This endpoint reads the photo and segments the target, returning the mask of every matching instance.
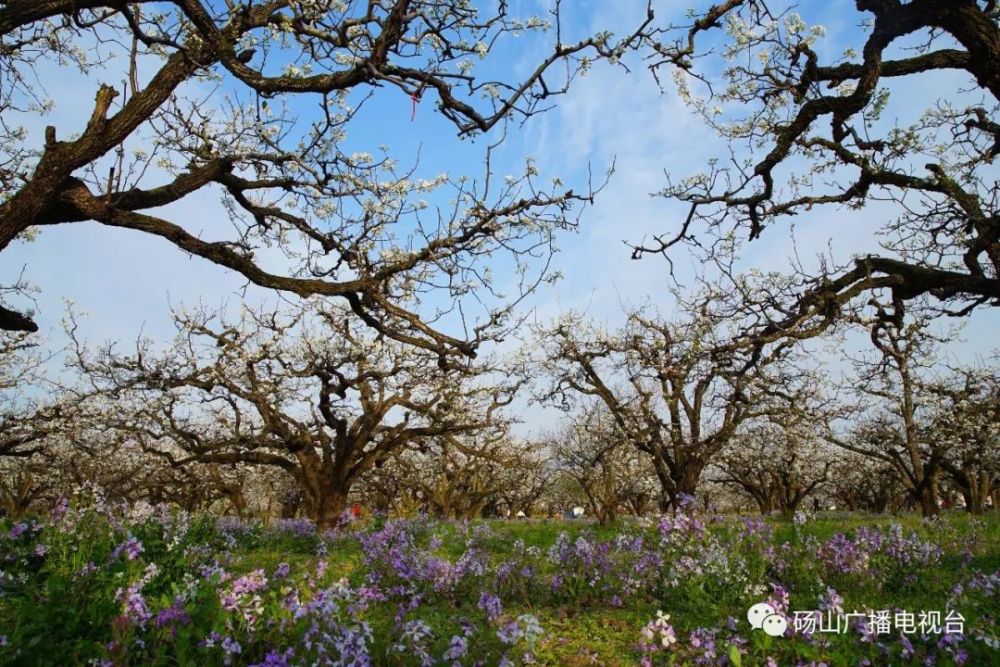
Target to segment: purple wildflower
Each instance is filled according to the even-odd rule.
[[[130,623],[144,628],[146,623],[150,618],[151,614],[148,609],[146,601],[141,592],[141,584],[136,583],[123,590],[119,588],[116,594],[116,599],[123,601],[124,612],[124,616]]]
[[[486,613],[487,620],[491,622],[498,618],[502,612],[503,608],[501,599],[494,594],[484,591],[481,595],[477,606]]]
[[[129,536],[127,540],[116,548],[112,555],[112,559],[118,559],[123,552],[129,561],[135,561],[144,550],[142,543],[136,538]]]
[[[467,655],[468,649],[468,642],[466,638],[462,636],[456,635],[451,638],[448,650],[444,654],[443,658],[447,660],[452,660],[457,661]]]
[[[186,625],[190,622],[190,618],[183,607],[183,599],[177,596],[171,606],[160,611],[153,620],[154,625],[158,628],[175,625]]]
[[[232,594],[239,595],[255,592],[266,588],[268,583],[267,577],[262,569],[257,569],[248,574],[235,580],[232,585]]]
[[[282,652],[277,649],[273,649],[267,653],[263,661],[250,666],[251,667],[289,667],[291,664],[291,660],[294,656],[294,649],[289,648]]]
[[[225,636],[222,641],[221,646],[225,653],[229,655],[235,655],[241,653],[242,648],[238,641],[229,636]]]

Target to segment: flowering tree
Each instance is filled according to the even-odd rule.
[[[418,511],[441,518],[464,520],[488,516],[515,515],[519,510],[528,515],[544,493],[551,478],[551,472],[533,443],[514,439],[508,434],[500,432],[486,442],[468,438],[424,440],[401,451],[383,466],[365,476],[356,489],[358,497],[370,508],[405,515]]]
[[[536,439],[525,440],[508,437],[504,448],[505,462],[498,472],[496,482],[497,508],[500,514],[506,513],[515,517],[519,512],[524,512],[525,516],[530,516],[543,509],[550,514],[553,510],[548,493],[552,485],[556,471],[550,452]]]
[[[245,514],[248,504],[243,485],[250,469],[233,466],[175,466],[143,449],[140,442],[115,429],[108,415],[115,412],[108,405],[101,409],[92,404],[100,402],[96,397],[88,397],[69,418],[58,420],[41,442],[42,451],[34,457],[4,466],[10,483],[0,483],[0,495],[11,497],[23,496],[25,506],[30,505],[36,511],[45,506],[51,507],[61,498],[69,497],[79,489],[96,489],[109,500],[126,503],[147,502],[152,504],[169,503],[192,512],[223,502],[236,514]]]
[[[764,423],[751,425],[741,430],[715,461],[713,480],[737,488],[752,498],[762,514],[778,510],[791,517],[806,498],[816,493],[827,480],[835,458],[817,433],[810,433],[808,426],[802,424],[782,425]]]
[[[942,462],[942,468],[962,494],[968,511],[977,514],[983,513],[985,500],[995,494],[1000,483],[1000,380],[994,368],[966,368],[955,371],[952,376],[932,385],[928,390],[939,399],[931,414],[931,437],[947,444],[947,455]]]
[[[874,358],[856,360],[858,377],[852,381],[857,402],[853,407],[853,414],[862,413],[862,417],[852,423],[850,432],[846,434],[831,429],[824,436],[828,441],[845,449],[880,460],[892,466],[900,477],[912,501],[918,505],[925,517],[937,513],[942,465],[950,445],[947,441],[931,436],[928,430],[931,398],[925,373],[933,363],[932,353],[936,340],[927,329],[927,317],[915,317],[907,321],[889,315],[874,299],[876,315],[861,320],[868,328],[877,353]]]
[[[46,491],[46,485],[39,480],[40,472],[37,468],[21,461],[16,465],[11,465],[10,461],[0,460],[0,515],[18,518],[24,514]]]
[[[42,379],[40,371],[44,359],[36,353],[36,349],[24,333],[0,332],[0,457],[30,457],[42,451],[45,438],[53,431],[53,420],[59,415],[59,409],[55,403],[41,400],[45,388],[41,386]]]
[[[140,341],[134,354],[118,354],[112,347],[93,353],[78,345],[77,364],[94,388],[119,400],[119,409],[100,418],[148,452],[175,466],[205,464],[267,466],[282,469],[298,481],[311,517],[324,527],[334,522],[344,510],[350,488],[368,470],[382,465],[407,444],[442,437],[457,447],[456,436],[505,428],[499,411],[511,401],[521,382],[515,373],[493,383],[479,377],[490,368],[480,363],[442,370],[435,354],[369,333],[342,309],[326,308],[315,310],[307,308],[289,313],[245,311],[240,322],[229,322],[205,313],[177,315],[179,334],[173,345],[159,355],[148,341]]]
[[[25,332],[0,332],[0,504],[9,514],[18,515],[33,505],[50,504],[82,485],[97,484],[112,499],[126,501],[172,502],[193,511],[225,497],[239,511],[243,471],[215,466],[199,469],[169,466],[117,432],[107,417],[115,412],[114,397],[88,386],[66,387],[46,377],[44,370],[47,359]]]
[[[844,450],[835,460],[830,470],[829,481],[826,487],[827,494],[838,508],[849,511],[866,511],[876,513],[883,513],[888,509],[894,512],[901,510],[908,498],[903,488],[895,467],[881,460]]]
[[[991,0],[856,0],[859,16],[845,21],[863,25],[841,57],[830,58],[822,26],[808,26],[786,1],[728,0],[691,13],[688,25],[663,27],[651,41],[654,73],[671,67],[681,96],[726,143],[732,154],[711,164],[706,172],[669,183],[662,194],[690,206],[681,228],[635,248],[635,255],[664,252],[681,243],[716,252],[711,236],[730,244],[743,234],[751,242],[787,220],[821,206],[835,206],[881,222],[879,248],[840,264],[803,272],[797,298],[775,311],[770,330],[831,323],[850,299],[873,290],[891,292],[895,310],[922,294],[936,299],[942,309],[963,315],[984,304],[1000,304],[1000,191],[993,163],[1000,150],[1000,26],[1000,7]],[[938,100],[911,123],[891,120],[909,115],[910,96],[888,90],[904,83],[940,90]],[[873,215],[864,210],[873,200],[889,204]]]
[[[667,321],[638,312],[629,313],[625,327],[611,334],[587,324],[575,314],[566,317],[542,337],[547,359],[543,362],[554,383],[542,398],[568,408],[578,398],[598,400],[608,409],[619,437],[648,455],[661,486],[661,507],[676,506],[681,495],[694,495],[706,465],[725,447],[741,424],[775,413],[795,403],[803,392],[802,377],[790,372],[788,343],[771,346],[740,336],[740,321],[733,320],[732,299],[713,286],[683,304],[683,313],[676,321]]]
[[[641,516],[649,503],[657,496],[656,479],[652,472],[649,459],[622,437],[606,407],[602,403],[581,410],[570,418],[564,428],[549,438],[557,470],[572,480],[582,492],[592,513],[602,525],[614,522],[622,511],[626,508]]]
[[[44,226],[90,221],[155,236],[185,252],[235,271],[254,284],[302,296],[321,295],[343,299],[354,316],[386,336],[443,353],[472,354],[485,333],[471,322],[462,339],[449,335],[433,313],[418,313],[414,297],[427,290],[456,300],[478,286],[489,292],[492,282],[481,260],[504,253],[522,274],[521,291],[535,284],[528,267],[549,248],[554,231],[571,224],[570,209],[592,194],[539,187],[533,167],[506,181],[487,178],[479,183],[463,178],[412,179],[388,157],[344,151],[346,132],[365,117],[361,103],[376,89],[396,91],[405,108],[433,96],[437,111],[463,135],[487,132],[510,118],[529,118],[564,90],[577,71],[598,59],[616,60],[637,43],[640,31],[613,43],[607,33],[563,44],[558,9],[550,16],[515,18],[502,1],[493,13],[464,0],[375,0],[361,4],[331,0],[252,0],[247,2],[71,0],[11,0],[0,5],[0,70],[0,249]],[[86,74],[110,82],[98,84],[86,124],[77,135],[50,125],[41,137],[29,136],[23,124],[51,110],[40,80],[53,78],[89,84]],[[474,64],[507,43],[506,36],[551,30],[553,47],[521,82],[477,77]],[[177,221],[169,206],[202,192],[219,196],[236,231],[227,237],[220,219],[202,231]],[[33,332],[38,325],[16,309],[0,303],[0,328]],[[482,316],[489,325],[505,318],[510,295]],[[439,209],[422,201],[442,189]],[[254,254],[266,250],[267,263]]]
[[[382,483],[381,504],[387,508],[401,509],[396,503],[408,501],[428,514],[443,519],[469,520],[482,516],[489,505],[495,506],[500,471],[505,464],[494,447],[486,455],[479,455],[471,448],[455,449],[452,442],[444,441],[404,452],[379,471]],[[385,468],[394,483],[387,488],[382,473]]]

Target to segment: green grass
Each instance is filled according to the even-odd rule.
[[[611,527],[566,520],[487,521],[461,524],[417,520],[405,529],[418,546],[416,559],[429,553],[454,562],[471,546],[492,565],[488,575],[471,577],[441,595],[426,582],[418,584],[423,603],[406,618],[424,620],[433,628],[432,653],[441,657],[453,635],[461,634],[463,619],[477,619],[477,641],[498,642],[477,605],[482,586],[494,587],[502,595],[505,621],[527,613],[537,617],[546,633],[535,648],[536,665],[636,665],[640,630],[661,611],[668,613],[680,643],[670,655],[680,664],[691,664],[690,632],[698,628],[723,628],[730,617],[737,619],[739,635],[754,641],[742,665],[763,664],[763,655],[774,650],[794,664],[786,650],[794,640],[752,637],[744,619],[747,608],[767,597],[765,584],[780,582],[790,590],[790,610],[813,610],[829,585],[841,594],[846,611],[874,609],[947,610],[955,586],[975,574],[1000,571],[1000,515],[994,513],[975,521],[960,513],[948,513],[938,524],[928,524],[916,516],[820,516],[800,527],[783,518],[768,518],[774,536],[769,543],[780,553],[786,542],[795,556],[779,573],[761,553],[760,537],[749,541],[733,538],[743,525],[738,516],[708,526],[719,540],[690,539],[689,547],[701,551],[709,544],[740,552],[724,554],[742,565],[719,576],[688,574],[675,586],[656,579],[657,590],[642,589],[614,608],[606,594],[588,589],[587,577],[562,570],[544,556],[564,533],[571,544],[583,536],[592,545],[614,541],[621,532],[657,542],[660,538],[654,521],[625,520]],[[101,653],[114,618],[122,612],[114,592],[126,581],[136,580],[147,563],[155,562],[161,573],[144,591],[161,608],[169,604],[194,562],[169,542],[156,525],[129,527],[146,546],[141,560],[118,561],[109,554],[124,538],[96,519],[81,524],[80,533],[50,532],[43,536],[51,549],[45,567],[34,575],[41,586],[26,586],[0,599],[0,630],[19,636],[29,655],[45,647],[73,663]],[[194,519],[185,539],[210,560],[217,559],[233,577],[261,568],[270,576],[282,563],[290,564],[293,578],[323,587],[343,578],[357,591],[369,573],[357,534],[328,538],[281,533],[252,525],[231,537],[217,531],[214,517]],[[823,570],[813,549],[840,533],[853,537],[860,527],[887,527],[894,522],[944,550],[940,560],[925,569],[885,567],[882,579]],[[374,631],[376,664],[411,665],[398,655],[384,662],[400,602],[412,593],[408,592],[387,603],[374,603],[364,616]],[[211,629],[224,629],[225,617],[219,615],[217,591],[209,586],[192,613],[192,641],[176,650],[188,650],[190,659],[205,657],[195,644]],[[987,602],[973,601],[965,609],[967,633],[980,628],[995,636],[996,611]],[[857,663],[857,644],[820,649],[806,657],[835,666]],[[530,580],[516,575],[501,582],[493,568],[508,561],[536,568]],[[89,561],[110,564],[93,577],[80,579],[74,575]],[[568,575],[566,587],[554,592],[548,586],[555,573]],[[971,664],[989,664],[989,654],[980,650]],[[361,528],[369,533],[382,527],[383,519]],[[666,578],[672,562],[655,573]],[[325,574],[317,576],[318,562],[325,561]],[[386,561],[377,566],[391,578]],[[22,566],[33,572],[29,556]]]
[[[537,616],[547,632],[535,655],[541,665],[635,665],[638,631],[661,610],[670,614],[680,637],[699,627],[719,626],[732,616],[742,621],[746,610],[756,599],[751,596],[738,601],[716,594],[710,581],[685,586],[662,598],[615,609],[600,603],[568,604],[532,601],[532,591],[523,591],[523,600],[506,608],[511,614],[531,613]],[[971,559],[959,550],[971,532],[970,516],[949,513],[943,528],[928,527],[917,515],[845,516],[812,519],[805,527],[796,529],[788,519],[769,518],[775,532],[775,544],[812,537],[822,542],[841,532],[850,536],[861,526],[886,526],[895,522],[941,545],[946,550],[939,564],[921,573],[918,581],[886,590],[849,577],[830,582],[845,599],[845,609],[944,609],[961,572],[976,570],[989,573],[1000,569],[1000,520],[995,513],[981,518],[986,530],[981,530]],[[547,551],[564,532],[574,541],[579,535],[604,541],[613,539],[620,530],[638,530],[633,523],[627,521],[611,526],[599,526],[586,521],[551,520],[511,521],[487,521],[491,534],[480,543],[495,563],[513,555],[515,542]],[[306,567],[317,560],[311,543],[306,542],[278,551],[268,548],[251,548],[237,555],[247,569],[254,567],[272,568],[282,561]],[[357,543],[337,540],[330,545],[327,557],[332,578],[346,577],[358,584],[363,575]],[[434,608],[426,619],[446,637],[446,632],[457,627],[456,618],[476,615],[474,606]],[[454,560],[466,547],[462,528],[446,524],[435,527],[434,532],[444,538],[438,554]],[[791,608],[804,610],[816,608],[816,586],[807,591],[791,589]],[[730,523],[712,526],[712,530],[730,530],[736,519]],[[967,618],[971,628],[979,619]],[[393,610],[385,609],[387,623]]]

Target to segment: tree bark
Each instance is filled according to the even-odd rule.
[[[915,500],[917,501],[923,517],[928,517],[937,515],[939,511],[937,500],[936,484],[928,483],[923,485],[921,489],[917,491]]]
[[[318,499],[316,499],[313,519],[315,522],[318,530],[325,530],[335,527],[339,519],[346,509],[347,505],[347,491],[342,489],[326,489]]]
[[[680,498],[684,495],[695,497],[704,465],[699,459],[688,459],[678,462],[671,471],[671,478],[672,488],[667,490],[672,506],[675,510],[680,509]]]

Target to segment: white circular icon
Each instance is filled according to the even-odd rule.
[[[785,618],[778,614],[774,613],[766,617],[763,622],[762,628],[767,635],[774,637],[783,636],[787,628],[787,622]]]
[[[762,628],[765,618],[776,614],[775,610],[771,605],[762,602],[754,605],[748,610],[747,615],[748,620],[752,628],[757,629]]]

